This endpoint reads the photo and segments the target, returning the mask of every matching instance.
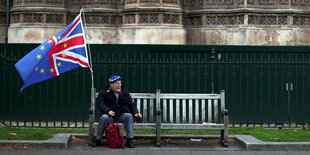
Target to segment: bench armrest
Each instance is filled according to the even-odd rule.
[[[229,110],[225,109],[224,110],[223,109],[221,113],[223,114],[221,115],[228,115],[228,111]]]
[[[90,107],[89,109],[89,113],[90,115],[94,114],[95,107],[94,109],[94,107]]]

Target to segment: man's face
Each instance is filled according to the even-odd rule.
[[[115,82],[110,84],[110,88],[113,89],[111,90],[117,93],[119,93],[121,90],[121,81],[117,81]]]

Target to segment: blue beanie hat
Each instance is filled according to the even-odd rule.
[[[119,76],[113,76],[109,78],[109,82],[110,84],[116,82],[117,81],[121,81],[122,78]]]

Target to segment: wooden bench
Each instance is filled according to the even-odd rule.
[[[156,129],[156,145],[160,146],[161,137],[160,133],[161,129],[212,129],[220,130],[221,132],[220,142],[226,147],[228,146],[228,111],[225,107],[225,92],[222,90],[220,94],[195,94],[173,93],[160,93],[160,89],[155,93],[131,93],[132,98],[137,105],[138,111],[143,114],[142,123],[134,123],[134,129]],[[91,145],[94,135],[94,129],[98,127],[98,123],[94,121],[95,108],[92,106],[89,111],[90,115],[89,116],[90,121],[89,128],[89,145]]]

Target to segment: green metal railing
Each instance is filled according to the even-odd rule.
[[[131,92],[154,92],[159,88],[164,93],[174,92],[179,93],[212,93],[212,82],[216,94],[222,89],[226,91],[226,106],[229,111],[229,120],[233,127],[237,127],[241,125],[250,126],[254,125],[274,127],[299,126],[310,124],[310,115],[307,111],[310,107],[310,47],[306,46],[232,46],[190,45],[90,45],[92,55],[95,87],[99,90],[103,89],[109,77],[116,74],[123,77],[123,82]],[[39,44],[0,44],[1,84],[0,103],[0,120],[7,125],[13,126],[64,127],[88,127],[88,109],[90,105],[90,73],[88,69],[77,69],[53,79],[35,85],[25,89],[21,95],[19,91],[23,83],[14,67],[15,63]],[[214,49],[214,55],[210,52]]]

